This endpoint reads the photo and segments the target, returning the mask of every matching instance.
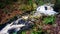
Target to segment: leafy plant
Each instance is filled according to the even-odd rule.
[[[17,34],[15,31],[13,34]]]
[[[46,17],[43,19],[43,23],[48,24],[53,24],[55,20],[55,16],[48,16],[50,17]]]
[[[23,30],[22,34],[26,34],[25,30],[24,32]]]
[[[39,5],[43,5],[45,3],[41,0],[36,0],[35,2]]]

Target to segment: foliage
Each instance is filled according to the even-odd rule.
[[[36,31],[35,30],[37,29],[33,28],[35,29],[31,29],[30,32],[27,32],[30,34],[43,34],[44,33],[41,29]],[[23,32],[19,34],[27,34],[26,32],[28,31],[22,31]]]
[[[43,17],[43,22],[46,24],[53,24],[55,20],[55,16],[49,16],[44,18]]]
[[[13,2],[10,0],[4,0],[2,1],[0,0],[0,8],[4,8],[7,4],[11,4]]]
[[[45,4],[42,0],[35,0],[33,1],[33,0],[29,0],[29,1],[27,1],[27,4],[24,3],[21,3],[19,6],[17,6],[18,8],[15,8],[21,10],[25,12],[25,11],[31,11],[31,13],[34,13],[34,10],[36,10],[37,5],[42,5]],[[3,11],[7,14],[10,13],[10,11],[12,11],[13,9],[15,9],[12,5],[13,5],[14,2],[16,2],[17,0],[13,0],[11,1],[11,0],[5,0],[4,2],[0,2],[0,8],[3,8]],[[44,24],[53,24],[55,20],[55,16],[48,16],[48,17],[45,17],[43,18],[43,22]],[[42,29],[38,29],[38,30],[34,28],[32,28],[31,34],[42,34],[42,33],[45,33],[42,31]],[[17,18],[16,16],[13,16],[13,18],[11,18],[11,19],[9,18],[11,23],[13,20],[16,20]],[[10,6],[11,5],[10,9],[6,9],[5,6],[9,5]],[[22,31],[22,33],[19,34],[26,34],[26,31]],[[35,23],[34,27],[37,26]],[[60,4],[60,0],[58,4]],[[16,32],[12,34],[16,34]],[[18,3],[15,4],[18,5]],[[33,11],[31,11],[32,9]],[[36,32],[35,30],[37,30]],[[13,2],[13,1],[15,1]],[[16,6],[14,5],[14,6]],[[40,26],[40,27],[42,27]],[[23,0],[24,1],[24,0]],[[20,2],[20,1],[19,1]],[[59,5],[60,6],[60,5]],[[13,14],[13,13],[12,13]]]
[[[16,34],[16,32],[12,33],[15,34]]]
[[[33,4],[32,0],[29,0],[28,3],[28,4],[32,5]]]
[[[5,4],[1,2],[0,3],[0,8],[4,8],[6,4]]]
[[[41,0],[36,0],[35,2],[39,5],[43,5],[45,3]]]

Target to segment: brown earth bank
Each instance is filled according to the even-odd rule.
[[[22,11],[18,11],[16,10],[11,13],[8,14],[2,13],[2,15],[0,10],[0,24],[4,24],[5,23],[10,19],[19,14],[19,15],[22,14]]]

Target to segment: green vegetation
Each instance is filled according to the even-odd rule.
[[[43,22],[46,24],[53,24],[55,21],[55,16],[49,16],[44,18],[43,17]]]
[[[45,2],[47,3],[50,2],[50,0],[45,0],[44,2],[43,0],[3,0],[4,2],[0,2],[0,8],[3,10],[3,12],[7,14],[11,13],[13,11],[15,10],[15,11],[19,11],[22,10],[23,12],[26,12],[26,11],[31,11],[31,12],[33,14],[35,11],[37,7],[37,6],[45,4]],[[46,32],[47,30],[45,31],[42,29],[43,28],[43,25],[48,25],[49,24],[49,25],[53,25],[55,21],[56,18],[55,16],[48,16],[48,17],[44,17],[44,18],[42,18],[42,20],[41,19],[42,23],[41,24],[39,23],[36,25],[37,22],[36,23],[35,22],[33,28],[31,28],[31,30],[29,30],[30,31],[30,34],[46,34]],[[13,18],[9,19],[11,23],[11,21],[16,20],[17,19],[17,16],[15,16]],[[56,1],[57,3],[55,3],[57,5],[58,8],[60,6],[60,0],[57,1],[57,0]],[[22,32],[20,32],[20,34],[26,34],[26,31],[22,31]],[[16,32],[13,33],[13,34],[16,34]],[[38,27],[38,28],[35,28],[35,27]],[[40,26],[41,28],[39,28]],[[36,19],[39,20],[39,19]],[[16,2],[16,3],[15,3]],[[9,8],[9,9],[8,9]],[[23,14],[22,15],[23,15]],[[38,21],[39,22],[39,21]]]

